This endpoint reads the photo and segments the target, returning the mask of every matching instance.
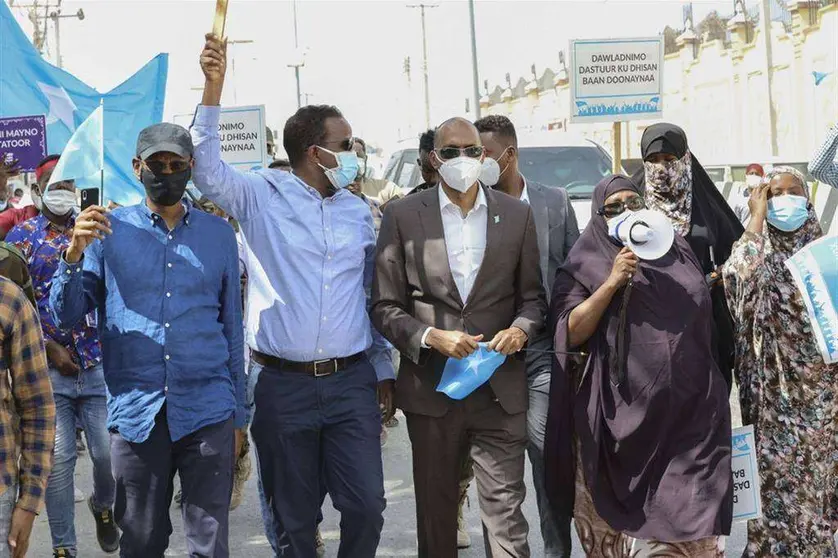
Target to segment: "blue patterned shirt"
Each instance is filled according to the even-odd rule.
[[[101,362],[102,356],[98,333],[95,326],[95,315],[91,314],[69,329],[62,329],[56,326],[49,309],[49,298],[53,277],[58,267],[61,255],[69,245],[74,219],[68,222],[66,231],[62,231],[41,214],[18,225],[11,230],[5,240],[19,248],[27,260],[40,316],[40,320],[45,340],[52,340],[67,349],[75,362],[84,370],[94,367]]]

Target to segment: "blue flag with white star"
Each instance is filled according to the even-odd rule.
[[[105,198],[124,205],[138,202],[144,195],[144,190],[133,174],[132,166],[137,136],[142,129],[162,120],[169,56],[161,53],[123,83],[107,93],[100,93],[69,73],[52,65],[42,58],[18,24],[5,1],[0,1],[0,117],[43,115],[47,117],[48,152],[61,154],[76,129],[104,102],[104,130]],[[98,177],[76,184],[80,187],[99,187],[99,181]],[[91,53],[91,63],[95,63],[95,53]]]
[[[475,352],[463,359],[449,358],[446,362],[442,376],[436,390],[455,400],[461,400],[469,395],[489,380],[496,370],[506,360],[506,356],[501,353],[489,350],[487,343],[479,343],[478,348]]]

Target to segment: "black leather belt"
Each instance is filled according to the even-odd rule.
[[[251,354],[251,358],[260,365],[279,370],[284,370],[308,374],[317,377],[326,377],[338,372],[357,362],[362,358],[364,353],[360,352],[347,357],[320,360],[308,362],[300,362],[288,360],[259,352],[254,350]]]

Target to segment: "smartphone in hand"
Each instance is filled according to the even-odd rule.
[[[99,188],[89,188],[87,189],[81,189],[81,210],[83,211],[91,206],[96,206],[100,204]]]

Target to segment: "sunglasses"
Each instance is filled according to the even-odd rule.
[[[353,136],[344,140],[341,140],[324,142],[324,145],[331,145],[340,146],[339,152],[353,151],[355,146],[356,140]]]
[[[185,160],[176,160],[168,162],[152,160],[141,160],[141,164],[147,168],[151,172],[155,175],[160,175],[168,173],[172,173],[174,174],[183,172],[190,168],[191,161]]]
[[[450,147],[445,147],[440,149],[436,149],[435,152],[442,161],[447,161],[462,156],[476,159],[481,157],[484,152],[484,148],[481,146],[472,146],[464,148]]]
[[[596,211],[598,215],[610,218],[617,216],[625,212],[626,210],[637,211],[641,210],[645,208],[645,201],[641,196],[636,196],[624,201],[620,201],[604,205]]]

